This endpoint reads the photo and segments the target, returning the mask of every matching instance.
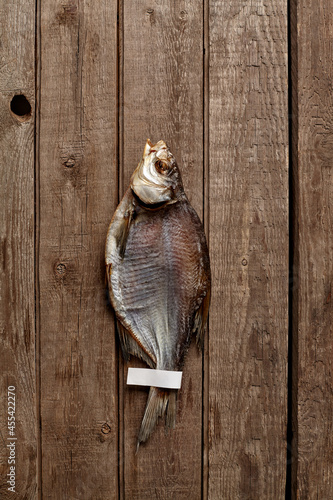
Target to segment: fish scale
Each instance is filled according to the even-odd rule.
[[[126,360],[132,354],[144,360],[151,368],[181,371],[193,333],[201,347],[210,301],[210,271],[208,250],[201,222],[188,201],[184,191],[179,171],[174,158],[166,144],[162,140],[153,146],[148,139],[142,159],[132,176],[130,185],[112,219],[107,236],[106,249],[107,276],[111,301],[116,313],[120,343]],[[159,417],[165,415],[168,428],[175,425],[177,391],[150,387],[145,413],[138,436],[138,445],[147,440],[155,426]]]

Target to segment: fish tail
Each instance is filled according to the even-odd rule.
[[[174,390],[160,389],[155,387],[151,387],[149,393],[145,411],[138,437],[137,447],[137,451],[141,443],[146,442],[157,424],[159,417],[166,415],[166,426],[170,428],[174,428],[176,419],[176,391]]]

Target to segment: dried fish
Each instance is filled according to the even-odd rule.
[[[143,156],[132,176],[129,186],[111,221],[106,242],[106,257],[107,275],[110,298],[116,314],[119,337],[124,358],[128,360],[131,354],[145,361],[151,369],[180,371],[193,334],[195,334],[198,345],[202,346],[210,299],[210,270],[208,249],[202,225],[195,211],[191,206],[185,194],[179,170],[174,157],[163,140],[154,145],[148,140],[145,146]],[[165,415],[166,426],[175,427],[177,390],[162,389],[151,386],[138,439],[138,445],[148,439],[159,418]]]

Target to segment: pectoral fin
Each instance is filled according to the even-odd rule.
[[[131,223],[134,219],[132,210],[129,210],[125,215],[122,222],[121,226],[118,230],[117,245],[119,250],[119,254],[122,259],[123,259],[125,254],[128,237],[130,229]]]

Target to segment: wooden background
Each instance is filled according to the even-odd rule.
[[[1,305],[0,499],[195,499],[310,499],[329,500],[333,498],[333,362],[331,285],[333,273],[332,199],[333,137],[333,9],[332,0],[135,0],[3,0],[0,12],[0,171]],[[212,271],[212,299],[208,331],[203,355],[192,345],[186,361],[175,430],[166,435],[161,424],[148,443],[135,455],[136,439],[146,402],[147,390],[125,387],[127,368],[119,354],[112,311],[106,300],[104,278],[104,244],[109,221],[139,160],[147,137],[154,141],[165,139],[178,160],[188,197],[203,221],[209,243]],[[8,491],[7,387],[16,386],[16,494]],[[10,104],[16,94],[23,94],[31,104],[31,114]],[[129,366],[144,366],[133,359]]]

